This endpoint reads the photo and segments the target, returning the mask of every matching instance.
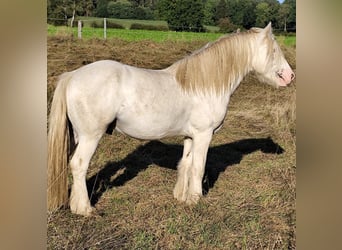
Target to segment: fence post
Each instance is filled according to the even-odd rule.
[[[107,28],[106,22],[106,18],[104,18],[104,38],[105,40],[107,36],[106,32]]]
[[[78,20],[78,38],[81,39],[82,37],[82,21],[80,20]]]

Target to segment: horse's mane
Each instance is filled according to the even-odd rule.
[[[250,70],[252,49],[250,40],[252,35],[259,32],[262,29],[253,28],[246,32],[232,34],[221,37],[217,41],[207,44],[202,48],[194,52],[190,55],[178,61],[169,67],[168,69],[174,73],[178,82],[185,91],[204,92],[211,92],[220,93],[230,88],[230,85],[243,76]]]

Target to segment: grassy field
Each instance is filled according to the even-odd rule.
[[[277,40],[279,43],[284,45],[288,47],[295,47],[296,45],[296,36],[288,36],[280,35],[282,36],[277,36]]]
[[[223,35],[222,33],[206,33],[184,32],[163,31],[141,30],[117,29],[107,29],[107,39],[118,38],[127,41],[137,41],[148,40],[158,42],[162,42],[170,40],[173,41],[213,41]],[[72,28],[64,26],[58,26],[48,25],[47,30],[48,36],[70,36],[77,37],[77,27]],[[104,30],[102,28],[83,27],[82,32],[82,39],[92,39],[94,38],[103,39],[104,35]],[[296,36],[277,36],[277,39],[280,43],[290,47],[296,47]],[[124,22],[125,20],[121,20]]]
[[[173,199],[172,192],[176,179],[176,165],[181,156],[183,138],[175,137],[152,142],[135,140],[117,133],[103,137],[91,162],[87,177],[87,183],[92,204],[96,207],[98,215],[88,218],[71,214],[69,210],[60,210],[47,214],[47,249],[292,249],[296,248],[295,180],[296,166],[296,82],[286,88],[276,89],[260,83],[252,75],[247,77],[231,98],[228,114],[223,127],[213,138],[209,152],[203,184],[205,195],[196,206],[186,206]],[[184,39],[157,41],[151,39],[140,41],[130,41],[123,39],[88,39],[80,40],[67,36],[55,36],[48,36],[48,111],[58,75],[94,61],[102,59],[112,59],[135,66],[156,69],[163,68],[204,45],[208,40],[203,39],[188,41]],[[282,41],[281,46],[292,68],[296,70],[295,47]]]
[[[199,40],[212,41],[223,35],[219,33],[206,33],[184,32],[163,31],[143,30],[114,29],[107,29],[107,39],[113,38],[117,38],[122,39],[128,41],[134,41],[149,40],[158,42],[162,42],[167,40],[180,41],[192,41]],[[48,30],[48,36],[72,36],[77,37],[77,27],[72,28],[64,26],[57,26],[48,25],[47,32]],[[82,32],[82,39],[98,38],[100,39],[104,37],[104,29],[102,28],[83,27]]]

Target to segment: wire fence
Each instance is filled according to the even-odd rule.
[[[191,26],[174,26],[162,21],[161,22],[149,20],[137,20],[129,19],[131,20],[121,19],[118,22],[118,19],[113,20],[105,18],[85,18],[87,19],[75,18],[74,20],[69,18],[48,18],[48,23],[53,24],[59,26],[64,26],[72,28],[77,27],[77,37],[81,39],[82,37],[82,31],[84,27],[89,28],[93,28],[94,34],[98,35],[98,31],[95,32],[95,29],[99,28],[103,28],[103,38],[106,39],[107,35],[108,29],[139,29],[144,30],[175,31],[205,32],[214,33],[221,33],[219,27],[215,26],[209,26],[205,25],[201,27]],[[273,28],[273,31],[278,34],[281,33],[290,35],[296,32],[296,28],[287,28],[286,30],[277,28]],[[240,31],[239,27],[236,31]]]
[[[117,28],[121,26],[126,29],[131,29],[135,27],[133,24],[139,24],[152,27],[153,26],[156,30],[160,29],[164,26],[164,30],[175,30],[179,29],[190,30],[199,30],[203,29],[203,27],[193,26],[177,26],[168,24],[166,21],[143,20],[125,19],[114,19],[114,22],[111,18],[106,18],[82,19],[76,18],[72,21],[71,19],[51,18],[46,19],[51,22],[50,23],[58,25],[62,25],[70,27],[75,27],[73,23],[80,21],[82,22],[82,27],[85,26],[98,28],[101,24],[103,29],[105,23],[113,25],[114,24],[118,25],[118,27],[107,27],[110,28]],[[220,29],[216,26],[217,30]],[[207,26],[208,25],[204,25],[204,27]],[[214,25],[210,27],[215,27]]]

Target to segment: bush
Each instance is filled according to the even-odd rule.
[[[178,31],[205,32],[203,25],[204,11],[204,5],[202,0],[173,0],[175,1],[160,0],[159,5],[159,12],[161,16],[165,16],[165,18],[168,23],[171,30]]]
[[[104,27],[104,23],[102,19],[101,21],[92,21],[90,25],[90,27],[95,28],[103,28]]]
[[[113,22],[107,20],[106,23],[106,27],[108,28],[121,29],[125,29],[125,27],[120,24]]]
[[[55,26],[68,26],[68,20],[66,19],[62,20],[64,19],[60,19],[48,18],[47,21],[47,23]]]
[[[143,7],[139,6],[133,9],[133,15],[135,19],[146,20],[150,20],[154,19],[153,12],[149,7]]]
[[[236,31],[238,28],[238,26],[232,23],[229,19],[230,18],[221,18],[220,20],[219,18],[218,25],[220,29],[219,32],[224,33],[230,33]]]
[[[125,27],[120,24],[107,20],[106,23],[106,27],[108,28],[121,29],[125,29]],[[91,27],[96,28],[104,28],[104,21],[102,20],[100,21],[93,21],[90,25]]]
[[[124,19],[129,19],[134,17],[133,8],[132,4],[129,1],[125,0],[123,1],[117,1],[119,2],[110,1],[107,6],[107,10],[109,18],[110,17]]]
[[[154,30],[163,31],[167,31],[169,30],[167,26],[159,25],[150,25],[137,23],[133,23],[130,27],[131,31],[132,29],[143,30]]]

